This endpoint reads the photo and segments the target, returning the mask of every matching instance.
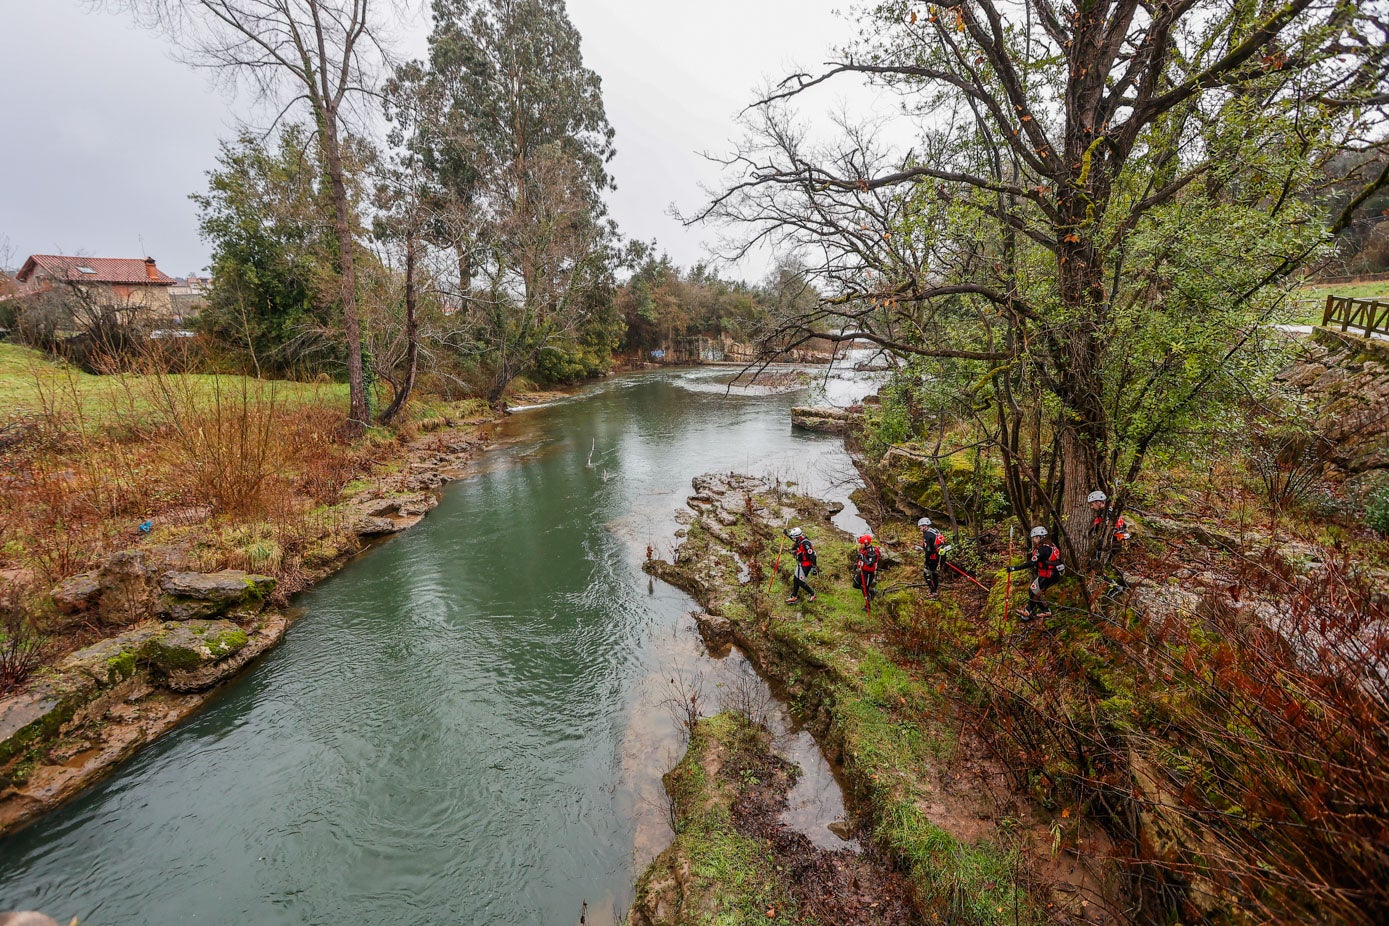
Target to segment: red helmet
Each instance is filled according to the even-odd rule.
[[[858,537],[858,541],[859,545],[865,545],[870,544],[873,540],[872,535],[867,533]]]

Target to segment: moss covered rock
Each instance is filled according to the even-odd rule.
[[[192,670],[214,663],[235,653],[245,647],[249,639],[245,631],[235,624],[224,620],[191,620],[182,622],[165,622],[158,633],[152,635],[140,648],[139,655],[159,672],[167,673]]]

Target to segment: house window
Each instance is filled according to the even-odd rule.
[[[97,272],[92,268],[84,266],[80,266],[76,268],[79,273],[93,275]]]

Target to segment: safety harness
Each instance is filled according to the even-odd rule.
[[[1064,566],[1061,562],[1061,554],[1059,548],[1052,544],[1043,542],[1030,554],[1030,562],[1038,579],[1050,579],[1064,571]]]

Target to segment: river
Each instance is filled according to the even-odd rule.
[[[91,791],[0,844],[0,909],[37,909],[91,926],[179,923],[236,924],[575,924],[586,900],[591,924],[613,923],[630,902],[633,878],[670,837],[659,779],[683,748],[668,704],[673,688],[701,688],[708,711],[750,670],[737,654],[719,661],[705,655],[693,628],[691,599],[640,572],[647,545],[668,556],[677,528],[673,516],[699,472],[732,470],[777,475],[806,491],[842,500],[855,478],[838,438],[792,432],[788,408],[806,395],[725,389],[726,369],[702,368],[615,376],[566,401],[522,411],[503,422],[490,449],[420,525],[380,544],[294,603],[304,612],[281,645],[214,697],[206,709],[144,751]],[[806,768],[792,814],[816,841],[834,843],[824,825],[842,812],[841,796],[806,734],[784,729],[783,744]],[[843,404],[865,390],[853,377],[828,381],[829,399]],[[838,520],[851,530],[861,524],[851,506]]]

